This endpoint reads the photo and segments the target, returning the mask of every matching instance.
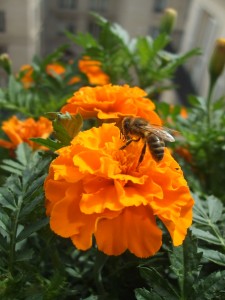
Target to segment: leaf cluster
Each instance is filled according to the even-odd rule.
[[[37,118],[38,117],[49,111],[59,111],[66,101],[80,85],[79,83],[73,84],[68,84],[72,77],[79,73],[76,63],[71,64],[64,62],[63,58],[67,45],[58,48],[54,52],[42,59],[38,57],[34,57],[30,66],[34,69],[31,74],[32,82],[29,87],[24,87],[22,79],[26,71],[20,71],[17,75],[11,74],[9,75],[7,88],[0,89],[0,109],[11,111],[11,113],[19,113],[24,116],[28,116]],[[58,63],[64,67],[65,67],[65,74],[62,76],[56,74],[52,76],[46,72],[47,66],[53,63]]]
[[[160,272],[155,268],[150,268],[146,266],[141,266],[140,269],[141,274],[148,284],[149,288],[140,288],[135,290],[136,298],[138,300],[150,299],[157,300],[179,300],[177,299],[190,300],[194,299],[198,300],[223,299],[225,291],[224,287],[225,285],[225,271],[220,271],[214,272],[206,276],[202,275],[202,268],[201,261],[202,253],[198,251],[197,240],[189,233],[182,246],[172,248],[172,250],[169,254],[170,268],[170,272],[167,274]]]
[[[88,33],[80,33],[76,35],[67,32],[67,36],[77,45],[83,48],[83,54],[101,62],[103,69],[110,77],[112,84],[119,84],[123,82],[133,85],[136,84],[141,88],[146,90],[149,96],[156,95],[166,89],[171,89],[171,84],[168,85],[168,79],[173,78],[175,72],[178,67],[186,62],[192,56],[200,54],[199,49],[195,49],[183,54],[173,54],[166,50],[171,40],[167,34],[163,33],[159,34],[155,39],[150,36],[142,36],[135,38],[131,38],[126,30],[118,24],[110,22],[96,13],[92,15],[99,26],[99,34],[97,38]]]

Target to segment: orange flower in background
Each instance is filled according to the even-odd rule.
[[[88,79],[90,84],[95,85],[104,85],[110,83],[110,79],[108,75],[102,71],[101,66],[101,62],[95,60],[91,60],[90,58],[85,56],[82,60],[79,60],[78,65],[80,71],[86,75]]]
[[[40,137],[43,138],[47,138],[51,134],[53,130],[51,121],[41,116],[37,122],[33,118],[29,118],[25,120],[19,120],[15,115],[8,120],[2,123],[2,129],[11,141],[7,141],[0,139],[0,146],[9,149],[15,149],[19,144],[24,142],[29,144],[33,149],[48,149],[44,147],[37,144],[30,140],[30,138]]]
[[[75,84],[81,81],[80,77],[79,76],[75,76],[71,78],[68,83],[70,85]]]
[[[65,113],[65,112],[69,112],[71,114],[75,114],[80,113],[84,119],[85,118],[96,117],[103,120],[108,119],[114,119],[129,115],[132,116],[139,116],[151,121],[152,124],[160,125],[161,121],[157,114],[154,112],[155,106],[149,99],[145,98],[146,92],[141,89],[137,87],[130,87],[127,85],[120,86],[114,85],[109,84],[109,85],[94,87],[85,87],[81,88],[68,100],[66,105],[62,107],[61,111]]]
[[[188,228],[192,222],[192,213],[193,201],[189,189],[178,164],[166,148],[164,157],[160,163],[156,163],[148,150],[141,164],[137,167],[139,156],[143,146],[142,141],[132,143],[123,150],[118,149],[124,144],[120,137],[120,130],[111,123],[105,123],[100,127],[81,132],[72,140],[71,145],[57,151],[59,156],[51,163],[48,176],[45,181],[46,207],[47,213],[50,217],[50,226],[55,233],[66,238],[70,238],[75,246],[81,250],[88,250],[92,245],[92,239],[94,235],[98,249],[108,255],[119,255],[127,250],[139,257],[148,257],[155,254],[160,248],[162,243],[162,232],[156,222],[156,216],[164,223],[168,230],[175,246],[182,244]]]
[[[22,75],[21,79],[20,79],[22,83],[25,88],[29,88],[33,85],[34,81],[33,76],[32,78],[33,72],[33,67],[30,65],[23,65],[20,69],[20,73],[22,73]]]
[[[46,67],[46,73],[51,76],[62,75],[65,73],[65,68],[63,66],[58,63],[50,63],[52,64],[48,64]]]
[[[186,161],[190,164],[192,164],[193,160],[193,158],[189,150],[188,151],[188,146],[184,147],[186,146],[178,146],[180,147],[176,147],[174,150],[175,154],[176,153]]]

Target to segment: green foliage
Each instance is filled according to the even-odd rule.
[[[158,272],[157,269],[144,266],[140,267],[141,276],[147,281],[147,283],[151,289],[142,288],[135,291],[136,295],[136,299],[145,300],[155,299],[164,300],[170,299],[171,300],[181,299],[190,300],[194,299],[198,300],[223,299],[225,291],[224,287],[225,281],[225,271],[214,272],[206,276],[202,273],[202,268],[201,261],[202,253],[199,252],[196,241],[189,232],[182,246],[177,247],[173,247],[172,251],[169,254],[170,266],[171,272],[168,274]],[[178,284],[173,284],[175,280]]]
[[[225,149],[224,145],[225,127],[225,112],[224,97],[219,99],[212,103],[210,110],[207,106],[207,99],[195,96],[191,96],[190,99],[191,108],[189,109],[188,118],[184,119],[178,118],[176,124],[176,129],[182,133],[182,139],[179,143],[181,147],[186,148],[190,153],[192,159],[186,169],[184,164],[184,171],[187,171],[187,178],[191,181],[191,177],[198,178],[199,184],[199,191],[210,194],[214,194],[224,200],[224,193],[222,188],[225,184],[224,170],[225,166]]]
[[[47,115],[51,120],[52,118],[53,130],[54,130],[53,134],[55,138],[55,141],[50,138],[45,139],[41,138],[31,138],[31,140],[39,144],[48,148],[53,151],[55,151],[65,146],[71,145],[70,144],[71,140],[78,134],[81,129],[83,125],[83,121],[81,115],[79,114],[73,115],[73,116],[68,113],[62,114],[63,113],[58,113],[50,112],[52,113],[47,113]]]
[[[199,239],[199,248],[203,253],[204,258],[214,263],[225,267],[225,245],[224,230],[225,210],[223,205],[221,201],[214,196],[205,197],[206,199],[202,200],[196,193],[194,196],[195,201],[194,212],[194,222],[192,227],[192,231],[195,236]]]
[[[8,78],[8,84],[7,89],[0,89],[0,108],[8,109],[12,112],[20,113],[25,116],[38,117],[49,111],[59,111],[69,97],[73,94],[74,90],[80,86],[79,84],[69,84],[70,79],[72,79],[74,75],[78,74],[77,67],[76,65],[65,64],[63,60],[64,51],[68,46],[62,46],[53,53],[43,59],[34,56],[31,66],[33,70],[29,77],[33,81],[24,87],[23,78],[26,74],[26,70],[19,72],[16,76],[11,74]],[[65,68],[65,72],[62,76],[55,74],[53,76],[47,73],[46,70],[47,66],[53,63],[58,63]]]
[[[162,33],[155,38],[144,36],[130,38],[127,32],[118,24],[110,22],[96,14],[93,15],[99,27],[99,35],[97,39],[88,33],[66,34],[71,41],[81,48],[80,56],[70,62],[64,57],[68,46],[64,45],[45,58],[34,57],[31,64],[33,71],[31,76],[32,84],[27,87],[23,85],[24,70],[13,76],[9,62],[1,61],[1,65],[9,75],[7,87],[0,90],[1,121],[14,114],[20,117],[39,117],[44,114],[53,121],[54,134],[48,139],[36,138],[32,140],[48,148],[52,151],[32,151],[27,144],[20,144],[14,155],[1,149],[0,200],[0,298],[4,300],[33,300],[82,299],[91,300],[100,299],[115,300],[120,299],[183,300],[205,300],[224,299],[225,291],[225,249],[224,230],[225,212],[224,208],[225,162],[225,113],[224,96],[212,102],[213,83],[209,86],[208,96],[204,98],[194,95],[190,96],[187,111],[188,117],[181,116],[183,107],[179,105],[172,106],[166,103],[157,103],[157,111],[166,125],[180,133],[176,138],[176,143],[171,143],[171,150],[183,169],[195,201],[193,223],[190,231],[182,246],[173,247],[168,232],[164,232],[164,244],[156,255],[148,259],[139,259],[128,253],[115,257],[108,257],[94,247],[86,252],[76,250],[70,240],[63,239],[51,232],[45,210],[45,198],[43,187],[50,163],[56,156],[53,152],[58,149],[69,144],[81,129],[85,130],[98,125],[95,119],[83,120],[79,114],[74,116],[58,112],[75,91],[85,85],[90,85],[86,77],[79,69],[79,59],[86,55],[101,62],[102,68],[109,76],[112,84],[124,83],[138,86],[146,91],[150,97],[155,97],[164,90],[172,87],[171,81],[178,67],[184,64],[191,57],[200,53],[198,48],[183,54],[173,54],[167,50],[172,37]],[[47,65],[58,62],[65,70],[63,76],[57,75],[52,76],[46,72]],[[74,76],[79,76],[80,82],[73,84],[68,84]],[[186,150],[187,156],[181,154],[181,149]]]
[[[154,39],[149,36],[142,36],[131,39],[126,31],[119,24],[110,22],[97,14],[93,14],[98,25],[99,25],[100,31],[98,39],[94,39],[90,34],[82,33],[75,35],[67,32],[67,36],[74,42],[83,48],[83,54],[102,62],[103,69],[110,77],[112,83],[117,84],[124,82],[132,85],[135,84],[144,89],[148,92],[149,96],[153,96],[166,89],[171,89],[171,85],[168,86],[168,79],[173,78],[175,72],[178,67],[186,62],[192,56],[200,54],[199,48],[183,54],[172,54],[166,50],[171,38],[166,34],[161,33],[158,37]]]

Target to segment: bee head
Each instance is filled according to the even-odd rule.
[[[127,132],[125,133],[129,132],[130,127],[131,123],[131,118],[130,117],[125,117],[123,120],[122,125],[124,132]]]

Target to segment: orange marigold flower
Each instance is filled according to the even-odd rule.
[[[78,65],[80,71],[86,75],[88,79],[90,84],[95,85],[104,85],[109,83],[110,81],[110,79],[108,75],[102,71],[101,66],[101,62],[95,60],[91,60],[90,58],[85,56],[82,60],[79,60]]]
[[[72,85],[81,81],[80,77],[78,76],[74,76],[69,80],[68,85]]]
[[[51,76],[62,75],[65,73],[65,68],[63,66],[58,63],[50,63],[52,64],[48,64],[46,67],[46,73]]]
[[[27,64],[28,65],[23,65],[20,69],[20,73],[21,71],[23,75],[22,75],[21,79],[20,79],[22,83],[25,88],[29,88],[33,85],[34,81],[33,76],[32,78],[33,72],[33,68],[32,66]]]
[[[9,120],[2,122],[2,129],[11,141],[7,141],[0,139],[0,146],[6,148],[11,149],[15,149],[19,144],[24,142],[29,144],[33,149],[48,149],[30,140],[30,138],[40,137],[43,138],[47,138],[51,134],[53,130],[51,121],[41,116],[37,122],[33,118],[29,118],[25,120],[19,120],[16,116],[12,116]]]
[[[137,87],[130,87],[127,85],[122,86],[109,84],[109,85],[93,87],[83,87],[76,92],[74,94],[70,99],[68,99],[67,103],[61,110],[63,113],[68,112],[71,114],[75,114],[80,113],[84,119],[85,118],[96,117],[103,120],[108,119],[115,119],[120,117],[129,115],[132,116],[139,116],[144,118],[152,122],[152,124],[160,125],[161,121],[157,114],[154,112],[155,106],[153,102],[146,98],[146,92],[141,89]]]
[[[50,165],[49,173],[45,181],[46,207],[47,213],[50,217],[50,226],[55,233],[66,238],[70,238],[75,246],[81,250],[88,250],[92,245],[92,236],[94,236],[99,250],[108,255],[119,255],[127,250],[139,257],[148,257],[155,254],[160,248],[162,243],[162,231],[157,225],[156,216],[164,223],[168,230],[175,246],[182,244],[188,228],[192,222],[192,214],[193,200],[182,172],[178,164],[166,148],[164,158],[157,164],[148,150],[141,164],[137,167],[139,156],[143,146],[143,142],[132,143],[123,150],[118,149],[124,144],[120,137],[120,130],[111,123],[105,123],[100,127],[81,132],[72,140],[71,145],[57,151],[59,155]]]

